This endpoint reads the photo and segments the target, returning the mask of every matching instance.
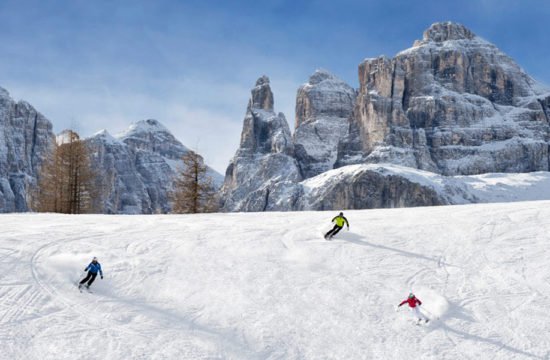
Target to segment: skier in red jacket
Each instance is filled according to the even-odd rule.
[[[424,320],[426,324],[429,320],[427,317],[420,312],[419,307],[422,303],[413,293],[410,293],[408,297],[408,298],[401,302],[398,306],[398,308],[405,304],[406,303],[408,303],[410,309],[418,319],[418,323],[422,320]]]

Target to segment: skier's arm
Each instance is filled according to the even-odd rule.
[[[103,279],[103,273],[101,267],[102,266],[98,264],[99,268],[99,272],[102,279]]]
[[[84,270],[84,271],[88,271],[89,267],[90,269],[91,264],[89,264]]]
[[[416,301],[418,305],[422,305],[422,302],[417,298],[416,297]]]
[[[408,302],[406,301],[408,300],[405,300],[401,302],[398,306],[399,307]]]
[[[347,219],[348,218],[343,217],[344,220],[346,224],[348,229],[349,229],[349,223]]]
[[[334,223],[338,216],[334,217],[331,221],[333,223]]]

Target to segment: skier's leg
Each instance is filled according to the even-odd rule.
[[[419,321],[422,320],[426,321],[427,319],[427,318],[420,310],[418,306],[414,308],[413,307],[414,313],[416,317]]]
[[[325,238],[331,236],[332,236],[336,233],[335,232],[334,233],[335,229],[339,228],[338,227],[336,224],[325,236]]]
[[[332,236],[334,236],[344,227],[335,226],[334,230],[333,228],[333,232]]]
[[[92,273],[88,272],[85,278],[81,281],[80,280],[80,284],[84,284],[87,280],[88,281],[91,276],[91,274]]]
[[[88,283],[87,285],[88,287],[91,286],[91,285],[94,281],[97,275],[97,273],[93,274],[91,274],[91,278]]]

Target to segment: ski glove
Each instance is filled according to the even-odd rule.
[[[101,275],[101,279],[103,279],[103,275]]]

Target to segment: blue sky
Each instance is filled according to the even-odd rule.
[[[179,1],[171,0],[95,1],[0,0],[0,85],[8,90],[14,98],[27,100],[52,121],[56,132],[72,126],[86,137],[104,128],[115,135],[139,119],[155,118],[165,124],[186,146],[197,149],[215,169],[223,173],[239,142],[243,119],[251,88],[258,77],[265,74],[271,78],[276,110],[284,112],[292,129],[294,122],[294,102],[297,88],[319,67],[329,70],[353,86],[358,87],[357,66],[365,58],[383,54],[391,56],[408,47],[434,22],[451,20],[462,23],[480,36],[492,42],[513,58],[534,78],[550,85],[550,49],[548,45],[550,2],[545,0],[377,1],[298,1],[277,0],[271,1]]]

